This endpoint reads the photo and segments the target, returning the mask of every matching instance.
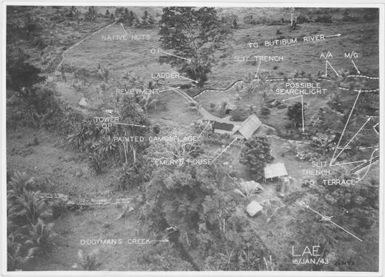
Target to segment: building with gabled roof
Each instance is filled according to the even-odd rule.
[[[264,169],[264,176],[265,180],[270,179],[274,179],[272,178],[287,176],[288,174],[286,169],[285,164],[280,162],[280,163],[267,164]]]
[[[259,119],[255,114],[251,114],[238,128],[236,128],[233,132],[234,135],[239,134],[241,135],[248,140],[249,139],[251,138],[254,133],[262,124],[262,123]]]

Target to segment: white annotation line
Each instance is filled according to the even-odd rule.
[[[315,213],[320,216],[321,216],[321,220],[326,222],[330,222],[331,223],[340,229],[347,233],[361,242],[364,241],[358,237],[343,227],[339,225],[331,220],[332,217],[325,216],[320,213],[317,211],[313,209],[308,205],[305,203],[301,201],[300,202],[296,202],[302,207],[304,207],[310,210],[314,213]]]
[[[166,55],[172,56],[178,58],[183,59],[187,61],[189,62],[187,63],[191,63],[191,59],[182,57],[174,54],[163,51],[159,49],[159,51],[158,49],[159,53],[162,53]]]
[[[338,34],[330,35],[325,36],[325,38],[338,37],[342,35],[339,33]]]
[[[227,152],[227,150],[238,138],[237,136],[233,141],[222,150],[212,161],[211,164],[213,164],[215,160],[217,160],[226,150]]]
[[[206,125],[199,135],[198,138],[198,140],[210,124],[210,121],[208,121]]]
[[[190,100],[189,96],[182,91],[181,91],[176,88],[170,87],[169,89],[176,92],[180,95],[188,102],[194,102],[192,103],[196,102],[192,97]]]
[[[66,53],[75,47],[76,47],[82,43],[86,40],[90,38],[101,31],[108,28],[116,23],[116,21],[114,21],[114,22],[103,27],[88,35],[68,48],[63,52],[61,54],[62,59],[61,60],[57,66],[56,65],[55,71],[58,71],[59,68],[62,64],[64,60]]]
[[[346,148],[354,139],[361,131],[371,119],[371,117],[369,117],[366,121],[354,135],[349,141],[337,155],[334,159],[335,160],[343,153]]]
[[[124,27],[123,23],[120,23],[121,26],[123,30],[126,34],[127,35],[129,35],[125,28]]]
[[[263,59],[259,59],[259,61],[257,69],[255,76],[255,78],[258,78],[258,75],[262,60]]]
[[[364,164],[368,162],[366,159],[365,162],[363,162],[354,167],[349,171],[352,172]]]
[[[359,97],[361,93],[361,91],[358,92],[360,93],[358,93],[352,108],[350,112],[349,116],[346,122],[341,135],[340,136],[339,140],[335,149],[329,165],[330,166],[334,165],[333,164],[336,160],[335,156],[338,148],[340,145],[342,138],[343,137],[348,124],[350,119],[352,115],[357,102]]]
[[[337,72],[328,60],[326,60],[325,65],[325,73],[324,77],[327,77],[328,75],[327,70],[329,64],[330,67],[335,73],[339,78],[340,76],[338,72]]]
[[[358,68],[353,59],[351,59],[351,61],[353,64],[353,65],[355,68],[358,74],[361,74]]]
[[[368,161],[364,159],[364,160],[349,162],[343,163],[339,163],[331,165],[329,166],[339,166],[353,164],[360,163],[358,166]]]
[[[171,90],[169,89],[163,89],[165,90],[160,90],[159,93],[161,92],[165,92]]]
[[[150,243],[158,242],[162,242],[166,243],[170,241],[167,239],[163,239],[161,240],[151,240]]]
[[[191,81],[195,83],[198,83],[198,81],[191,79],[182,75],[179,75],[180,78],[183,78]]]
[[[374,125],[373,128],[373,129],[377,135],[379,135],[379,131],[377,131],[376,127],[379,126],[379,123],[378,123]]]
[[[362,177],[358,179],[358,183],[359,182],[365,178],[369,171],[373,162],[372,162],[374,154],[377,151],[379,151],[379,148],[378,148],[373,151],[369,160],[370,163],[369,164],[367,167],[367,169],[363,176],[360,176]],[[364,166],[363,168],[365,168]]]
[[[130,126],[139,127],[145,128],[148,126],[135,124],[124,123],[116,122],[117,123],[112,123],[118,125]]]

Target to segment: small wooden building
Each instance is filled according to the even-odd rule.
[[[267,180],[271,180],[275,178],[281,177],[288,176],[287,170],[286,169],[285,164],[280,162],[281,163],[275,163],[266,165],[266,166],[264,169],[264,175],[265,181]]]

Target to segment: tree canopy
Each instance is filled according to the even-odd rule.
[[[161,28],[159,33],[160,35],[161,46],[165,49],[173,50],[173,54],[186,58],[183,59],[172,56],[167,56],[167,62],[177,69],[179,72],[187,74],[188,77],[198,81],[198,86],[202,86],[208,80],[207,76],[216,60],[214,56],[215,52],[219,50],[224,50],[224,44],[231,29],[225,27],[218,18],[217,11],[213,8],[202,7],[198,9],[189,7],[170,7],[164,8],[160,24]],[[184,60],[189,58],[190,61]]]
[[[287,115],[290,120],[295,128],[299,128],[302,127],[302,104],[299,102],[297,102],[292,105],[288,107]]]
[[[251,174],[253,174],[257,179],[261,179],[263,176],[263,171],[266,164],[272,162],[273,158],[270,153],[270,146],[266,138],[260,137],[254,137],[246,142],[242,149],[240,159],[240,163],[246,165]]]

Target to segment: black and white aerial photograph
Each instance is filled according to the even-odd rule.
[[[135,272],[167,275],[166,271],[195,274],[233,272],[234,276],[267,276],[279,272],[286,274],[324,272],[345,274],[364,273],[368,276],[383,276],[383,177],[379,170],[383,165],[381,122],[384,118],[383,102],[384,48],[384,4],[348,5],[343,6],[285,3],[280,6],[247,3],[207,2],[182,3],[141,1],[137,3],[87,2],[70,3],[53,1],[43,3],[3,1],[1,20],[3,25],[1,71],[2,86],[1,101],[2,201],[1,276],[27,272],[82,275],[86,271],[105,271],[134,276]]]

